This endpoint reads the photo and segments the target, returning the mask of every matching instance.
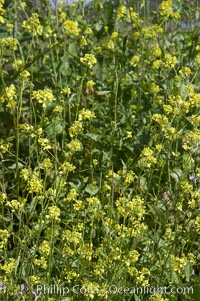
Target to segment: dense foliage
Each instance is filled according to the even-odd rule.
[[[200,91],[200,48],[199,7],[195,7],[191,1],[173,0],[163,1],[155,11],[149,10],[149,1],[95,1],[84,8],[81,2],[52,10],[47,0],[35,6],[31,2],[11,1],[5,11],[4,0],[0,0],[0,177],[0,300],[62,300],[68,301],[93,300],[167,301],[198,300],[200,277],[199,273],[200,195],[199,185],[200,175]]]

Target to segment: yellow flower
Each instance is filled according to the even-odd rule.
[[[141,158],[140,161],[144,167],[148,167],[148,168],[150,167],[157,162],[156,158],[154,156],[154,152],[151,148],[147,147],[145,147],[142,152],[141,154]]]
[[[77,140],[72,140],[70,143],[66,144],[67,148],[69,148],[71,152],[81,151],[80,150],[82,149],[82,145],[80,141],[76,139]]]
[[[1,39],[1,44],[4,46],[10,47],[11,49],[16,50],[18,49],[19,42],[16,38],[9,37]]]
[[[59,208],[56,206],[50,206],[48,209],[49,212],[48,213],[46,216],[47,219],[55,219],[56,221],[60,221],[60,218],[59,217],[61,212]]]
[[[52,90],[47,88],[48,89],[33,91],[32,95],[33,99],[37,100],[45,109],[47,103],[50,102],[51,102],[55,99],[53,95]]]
[[[186,76],[189,76],[192,72],[190,68],[188,67],[183,67],[179,72],[179,74]]]
[[[97,61],[94,55],[92,54],[85,54],[85,56],[80,58],[80,62],[87,66],[87,67],[91,69],[97,62]]]
[[[117,18],[121,19],[121,18],[125,17],[126,13],[126,7],[123,5],[122,5],[118,7],[117,14]]]
[[[111,35],[111,39],[115,40],[116,39],[118,38],[119,33],[117,32],[113,32]]]
[[[0,229],[0,250],[2,250],[8,241],[8,239],[10,236],[9,232],[7,231],[9,230],[4,229]]]
[[[6,274],[10,274],[16,267],[16,260],[13,258],[9,258],[9,262],[7,264],[1,265],[0,263],[0,269],[5,271]]]
[[[139,56],[135,55],[131,58],[130,62],[131,66],[135,67],[138,65],[140,58],[139,60]]]
[[[159,45],[155,45],[157,46],[154,46],[151,52],[152,54],[155,58],[160,57],[162,53],[160,48]]]
[[[42,180],[38,178],[37,174],[35,172],[35,175],[34,173],[28,181],[27,186],[27,191],[30,193],[41,193],[43,189],[43,187]]]
[[[78,194],[75,188],[71,188],[73,189],[70,189],[69,193],[65,199],[63,200],[66,201],[73,201],[77,199]]]
[[[27,70],[23,70],[20,74],[20,77],[25,80],[28,80],[30,76],[30,74]]]
[[[1,95],[0,102],[4,103],[5,101],[7,102],[6,106],[9,108],[15,108],[16,106],[16,92],[17,92],[16,88],[12,83],[11,85],[5,88],[5,92],[2,97]]]
[[[44,150],[47,150],[53,148],[51,146],[48,138],[38,138],[38,143],[42,146],[40,147]]]
[[[50,169],[54,166],[53,165],[50,159],[49,158],[45,158],[41,163],[40,165],[39,165],[41,169]]]
[[[29,168],[30,169],[24,168],[23,168],[20,173],[20,177],[24,179],[26,181],[27,181],[31,174],[31,169]]]
[[[47,255],[51,254],[50,253],[50,249],[49,242],[45,240],[40,244],[39,249],[39,251],[44,254]]]
[[[7,196],[7,194],[2,192],[0,192],[0,203],[2,203],[6,200]]]
[[[80,44],[81,46],[85,46],[89,44],[88,43],[85,37],[83,35],[81,38]]]
[[[95,83],[93,80],[89,80],[91,81],[87,81],[86,86],[87,89],[92,89],[94,87]]]
[[[165,54],[165,58],[164,67],[171,69],[174,68],[174,67],[177,63],[177,59],[176,57],[171,55],[172,54]]]
[[[85,207],[85,205],[84,205],[82,200],[76,200],[74,204],[73,205],[74,210],[76,211],[80,211],[84,209]]]
[[[68,87],[62,89],[62,94],[65,95],[70,95],[71,93],[71,89]]]
[[[43,269],[47,269],[47,262],[45,258],[43,257],[42,257],[39,259],[35,258],[33,261],[33,262],[35,265],[36,266],[37,266]]]
[[[89,120],[93,118],[95,118],[95,113],[89,110],[84,108],[85,109],[83,109],[79,112],[78,119],[80,121],[88,119]]]
[[[152,296],[151,295],[150,301],[169,301],[169,299],[166,299],[165,297],[165,299],[160,296],[162,295],[157,294]]]
[[[65,162],[61,165],[60,170],[60,174],[62,174],[64,172],[74,171],[76,167],[70,163],[69,162]]]
[[[161,60],[155,60],[152,65],[153,70],[154,69],[157,69],[161,66],[162,62]]]
[[[31,17],[23,22],[22,26],[25,30],[34,35],[42,35],[43,28],[42,27],[39,20],[39,15],[37,13],[33,13]]]
[[[92,35],[93,33],[92,29],[89,27],[87,27],[85,31],[85,35]]]
[[[21,68],[24,64],[22,60],[20,59],[16,59],[15,61],[14,59],[13,66],[15,69],[19,69],[20,66]]]
[[[78,23],[75,21],[70,20],[66,20],[63,24],[63,26],[65,30],[67,35],[72,35],[70,34],[77,36],[79,35],[80,31],[80,29],[78,27]]]
[[[69,133],[70,137],[72,137],[76,136],[83,131],[83,126],[81,122],[79,121],[75,121],[73,125],[71,125],[73,126],[69,128]]]

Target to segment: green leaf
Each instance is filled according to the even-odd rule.
[[[169,221],[168,220],[164,211],[165,210],[163,210],[160,208],[154,205],[148,205],[148,206],[153,214],[154,214],[156,219],[157,218],[163,223],[161,224],[165,224]]]
[[[191,277],[191,265],[192,264],[188,263],[185,268],[184,270],[185,272],[186,277],[186,281],[189,282]]]
[[[111,93],[113,91],[104,90],[106,91],[96,91],[96,94],[99,95],[105,95]]]
[[[88,184],[87,186],[86,184],[85,191],[86,192],[92,196],[96,195],[99,190],[100,189],[96,186],[92,184]]]
[[[87,133],[86,136],[91,139],[95,141],[99,141],[101,139],[101,135],[93,133]]]
[[[49,125],[47,126],[46,131],[49,136],[52,136],[61,134],[64,130],[64,125],[62,124],[61,123],[59,119],[53,119]]]
[[[69,63],[67,59],[66,58],[64,59],[63,60],[61,64],[60,69],[61,74],[65,76],[70,75],[71,75],[71,71]]]
[[[177,181],[178,181],[182,174],[182,170],[177,168],[175,169],[174,169],[170,172],[170,176]]]
[[[8,168],[12,170],[16,169],[16,163],[13,164],[8,167]],[[18,168],[20,168],[20,169],[24,167],[24,165],[22,163],[18,162]]]

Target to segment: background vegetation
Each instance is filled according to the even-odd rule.
[[[0,300],[102,300],[161,301],[198,300],[200,277],[199,273],[200,195],[199,185],[200,173],[199,157],[200,135],[200,101],[199,84],[200,80],[199,7],[187,1],[175,0],[164,0],[155,11],[150,9],[149,1],[95,1],[84,8],[81,2],[65,7],[59,6],[53,11],[48,1],[43,1],[35,7],[31,2],[11,1],[5,11],[5,2],[0,0],[0,160]],[[180,287],[182,291],[166,294],[161,291],[138,294],[132,290],[128,293],[110,293],[109,288],[113,285],[120,288],[149,287]],[[78,284],[82,292],[77,294],[70,290],[66,295],[45,293],[39,295],[36,290],[37,284],[49,288],[54,285],[71,288]],[[193,287],[193,294],[182,293],[186,287]]]

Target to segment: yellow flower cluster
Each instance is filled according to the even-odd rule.
[[[5,92],[4,92],[3,96],[0,97],[0,102],[3,103],[6,101],[7,102],[6,106],[9,108],[13,108],[13,109],[15,108],[17,104],[16,103],[16,97],[17,99],[16,92],[17,92],[16,88],[12,83],[11,85],[5,88]]]
[[[83,126],[81,122],[82,121],[75,121],[71,127],[70,127],[68,131],[69,131],[69,134],[72,139],[75,135],[76,136],[83,131]]]
[[[75,21],[70,20],[66,20],[63,24],[63,26],[67,35],[73,35],[78,36],[80,32],[80,29],[78,27],[78,23]]]
[[[130,216],[136,218],[137,218],[138,221],[142,219],[142,218],[145,213],[145,208],[143,200],[138,196],[137,196],[131,200],[128,199],[124,197],[120,197],[117,201],[116,199],[116,204],[117,210],[120,215],[124,217]]]
[[[76,167],[72,164],[68,162],[64,162],[60,167],[60,173],[59,171],[60,174],[72,171],[74,171]]]
[[[40,244],[39,249],[41,253],[47,256],[50,254],[50,249],[49,242],[45,240]]]
[[[54,166],[53,165],[50,159],[49,158],[45,158],[40,164],[40,166],[39,164],[40,169],[50,169]]]
[[[200,134],[200,130],[198,129],[193,130],[195,131],[188,131],[185,135],[182,142],[183,142],[182,146],[184,150],[191,152],[198,152],[199,148]]]
[[[171,55],[172,54],[167,54],[169,53],[165,54],[165,59],[164,64],[163,64],[165,68],[169,69],[173,69],[177,63],[178,62],[176,57]]]
[[[32,95],[33,99],[37,100],[45,109],[47,103],[50,102],[51,102],[55,99],[53,95],[52,90],[47,88],[48,89],[33,91]]]
[[[43,188],[43,184],[41,179],[39,179],[37,172],[34,172],[30,178],[29,180],[28,178],[27,186],[27,190],[29,193],[33,193],[40,194],[42,192]]]
[[[100,204],[100,200],[96,197],[89,197],[91,198],[86,198],[86,200],[89,204],[90,205],[98,206]]]
[[[3,8],[4,2],[4,0],[0,0],[0,23],[5,23],[5,20],[3,16],[5,15],[5,9]]]
[[[31,170],[30,168],[23,168],[20,173],[20,177],[24,179],[26,182],[30,176],[32,171]]]
[[[122,5],[118,7],[117,14],[117,18],[120,19],[126,16],[126,7],[123,5]]]
[[[84,209],[85,207],[85,206],[82,200],[76,200],[74,204],[73,205],[74,210],[76,211],[80,211]]]
[[[0,250],[2,250],[6,244],[10,235],[8,231],[9,230],[4,229],[0,229]]]
[[[140,161],[139,161],[142,165],[143,166],[149,168],[154,164],[156,164],[157,160],[154,156],[154,151],[149,147],[145,147],[142,152],[141,155]]]
[[[59,208],[56,206],[49,206],[48,209],[49,212],[48,213],[46,216],[47,219],[52,219],[58,221],[60,221],[60,217],[59,219],[60,213],[61,213],[60,208]]]
[[[118,32],[113,32],[111,35],[111,39],[114,40],[118,38],[119,34]]]
[[[179,273],[183,278],[184,276],[184,268],[186,267],[187,263],[187,258],[185,256],[181,257],[177,257],[173,255],[170,256],[172,266],[174,271]]]
[[[43,29],[42,25],[40,23],[39,19],[39,15],[37,13],[33,13],[31,17],[23,22],[22,27],[28,32],[34,35],[34,36],[41,35],[42,35]]]
[[[89,120],[95,118],[95,113],[87,109],[83,108],[79,113],[78,118],[79,121],[85,120]]]
[[[7,37],[7,38],[0,39],[2,40],[0,42],[2,46],[4,46],[8,47],[13,50],[14,50],[14,51],[18,49],[19,41],[15,38],[11,37]]]
[[[154,294],[156,295],[151,296],[150,301],[169,301],[169,299],[165,298],[164,299],[161,295],[157,294]]]
[[[93,251],[92,245],[88,244],[82,244],[78,249],[78,251],[77,249],[79,256],[80,254],[80,257],[84,258],[89,261],[92,259]]]
[[[126,266],[129,267],[131,265],[132,265],[138,261],[140,254],[139,255],[138,251],[134,250],[130,251],[129,251],[127,255],[125,255],[123,260]]]
[[[42,257],[38,259],[36,257],[33,261],[34,265],[46,270],[47,268],[47,260],[43,257]]]
[[[5,272],[6,274],[10,274],[16,267],[16,260],[13,258],[9,258],[9,262],[4,264],[0,264],[0,270],[6,271]]]
[[[80,141],[76,139],[75,141],[75,139],[66,144],[67,148],[72,152],[80,151],[82,149],[82,145]]]
[[[11,200],[8,204],[7,202],[8,207],[10,207],[14,213],[15,210],[16,211],[17,211],[23,207],[24,205],[24,203],[19,201],[15,199]]]
[[[113,50],[115,47],[113,40],[109,39],[111,40],[105,40],[102,44],[102,48],[110,50]]]
[[[62,239],[68,243],[72,243],[76,245],[77,245],[78,243],[79,245],[82,240],[82,234],[79,232],[75,231],[65,230],[64,232],[63,230]]]
[[[4,202],[6,200],[7,196],[7,194],[2,192],[0,192],[0,204]]]
[[[179,72],[179,74],[184,75],[182,76],[188,77],[192,72],[190,68],[188,67],[183,67]]]
[[[85,53],[85,56],[80,58],[80,62],[87,66],[87,67],[91,69],[97,62],[97,61],[94,55],[92,54],[87,53],[86,55]]]
[[[69,193],[65,199],[65,201],[70,201],[68,202],[76,200],[78,195],[78,194],[75,188],[71,188],[73,189],[70,189]]]
[[[167,1],[162,1],[162,2],[159,6],[159,11],[161,16],[162,16],[171,17],[169,16],[176,18],[174,19],[179,19],[180,17],[180,13],[178,12],[174,12],[173,9],[172,4],[172,0],[165,0]]]
[[[95,82],[92,80],[88,81],[87,80],[86,87],[87,89],[91,89],[95,86]]]
[[[138,65],[140,58],[139,60],[139,56],[135,55],[131,58],[130,62],[131,66],[135,67]]]
[[[154,62],[153,60],[152,67],[154,69],[159,69],[162,64],[162,61],[160,60],[155,60]]]
[[[50,144],[50,142],[48,138],[40,138],[42,137],[38,138],[38,143],[42,146],[40,147],[44,150],[48,150],[52,148]]]

